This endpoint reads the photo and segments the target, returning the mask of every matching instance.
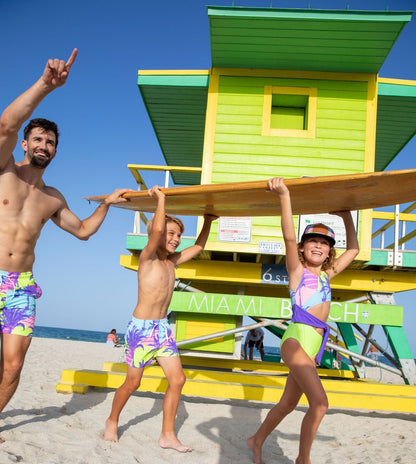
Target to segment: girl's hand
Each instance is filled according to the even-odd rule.
[[[269,180],[268,183],[269,192],[275,193],[278,195],[283,195],[289,193],[289,191],[287,187],[284,183],[284,178],[280,177],[276,177]]]
[[[335,212],[330,212],[329,214],[338,216],[342,218],[345,218],[351,216],[351,212],[349,211],[333,211]]]

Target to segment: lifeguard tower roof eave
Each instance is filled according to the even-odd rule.
[[[413,137],[416,133],[416,81],[382,78],[378,78],[378,102],[376,131],[375,164],[375,170],[380,171],[385,170],[392,161]]]
[[[212,62],[212,67],[268,69],[363,73],[378,73],[386,58],[406,23],[410,21],[413,12],[330,10],[257,8],[208,6]]]
[[[205,120],[209,80],[209,70],[181,70],[155,71],[139,70],[138,75],[138,86],[164,157],[168,166],[201,167],[204,135]],[[201,173],[179,172],[171,172],[173,180],[176,185],[199,185],[201,181]]]

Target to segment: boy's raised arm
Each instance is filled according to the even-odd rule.
[[[141,255],[141,259],[145,258],[149,258],[150,256],[155,254],[158,248],[160,241],[164,235],[166,226],[165,221],[165,194],[161,191],[159,186],[155,186],[149,190],[149,196],[157,200],[157,205],[156,210],[152,219],[152,225],[149,234],[148,242],[142,251]]]
[[[218,218],[217,216],[209,215],[205,214],[204,217],[204,223],[202,228],[195,242],[195,244],[185,249],[180,252],[176,253],[172,259],[175,264],[178,265],[182,264],[188,261],[198,255],[204,248],[206,244],[209,235],[212,222]]]

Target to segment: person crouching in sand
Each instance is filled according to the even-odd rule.
[[[295,408],[304,392],[310,406],[303,419],[300,434],[299,451],[295,464],[311,464],[310,455],[312,444],[320,423],[328,409],[328,399],[316,370],[316,359],[319,365],[328,337],[329,329],[326,324],[329,314],[331,299],[331,289],[328,281],[341,272],[352,262],[359,252],[358,242],[350,212],[345,211],[333,213],[341,217],[345,226],[347,242],[346,250],[335,259],[335,238],[332,229],[323,224],[311,224],[306,227],[299,244],[296,243],[296,236],[293,221],[290,193],[282,177],[269,180],[269,190],[279,196],[281,207],[281,224],[286,250],[286,265],[289,277],[289,287],[293,311],[292,319],[282,338],[281,349],[282,359],[290,370],[280,402],[272,408],[255,434],[246,441],[251,450],[256,464],[262,464],[262,446],[268,436],[290,412]]]
[[[193,449],[180,443],[174,432],[175,418],[183,386],[186,380],[182,367],[176,343],[167,320],[167,312],[174,288],[175,280],[175,267],[188,261],[196,256],[204,249],[209,233],[212,221],[218,218],[215,216],[205,215],[202,229],[194,245],[179,252],[175,252],[181,241],[181,236],[184,230],[183,222],[177,218],[165,215],[165,196],[158,186],[154,186],[149,192],[150,196],[158,201],[154,216],[147,226],[149,238],[140,255],[138,274],[138,302],[127,328],[125,337],[127,372],[125,382],[116,392],[113,400],[111,413],[106,422],[104,440],[118,442],[117,430],[120,414],[130,396],[139,388],[144,369],[155,358],[163,370],[168,382],[163,404],[163,414],[162,429],[158,444],[163,448],[171,448],[181,452],[189,452]]]

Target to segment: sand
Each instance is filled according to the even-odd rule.
[[[0,447],[0,463],[20,462],[34,464],[70,463],[75,464],[138,464],[180,463],[217,464],[247,464],[253,461],[244,441],[254,432],[272,404],[243,401],[184,397],[179,408],[177,420],[177,433],[180,440],[194,448],[192,453],[180,454],[172,450],[163,450],[157,445],[161,424],[163,394],[139,392],[132,396],[122,414],[119,428],[120,443],[103,442],[104,422],[109,413],[114,393],[112,390],[89,391],[86,395],[67,395],[55,393],[55,388],[60,379],[62,369],[72,367],[101,370],[103,361],[118,361],[119,351],[102,344],[61,340],[34,338],[28,354],[18,390],[0,417],[0,435],[7,440]],[[370,464],[416,463],[416,415],[410,414],[330,408],[321,425],[312,449],[312,463],[317,464],[333,463]],[[264,462],[287,464],[293,463],[297,453],[300,424],[306,409],[300,406],[269,436],[264,448]]]

